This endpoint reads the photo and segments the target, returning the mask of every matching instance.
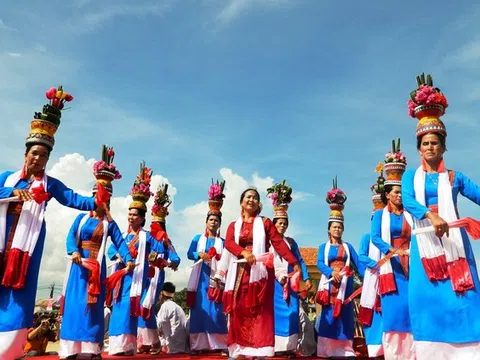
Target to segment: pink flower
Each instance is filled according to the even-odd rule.
[[[209,189],[208,194],[210,200],[214,200],[216,199],[223,198],[223,193],[220,185],[218,184],[212,184]]]
[[[434,88],[430,86],[424,85],[420,85],[420,87],[417,91],[415,97],[415,102],[418,104],[427,104],[427,99],[436,92]]]
[[[413,118],[415,117],[415,113],[414,111],[415,109],[418,105],[410,99],[408,102],[408,112],[409,116]]]

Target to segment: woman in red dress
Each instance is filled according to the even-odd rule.
[[[296,259],[277,231],[270,219],[259,216],[261,209],[260,196],[257,190],[253,188],[249,188],[242,193],[240,200],[242,211],[240,218],[230,224],[227,230],[225,242],[225,248],[229,251],[222,255],[217,276],[226,276],[224,298],[224,312],[230,315],[230,319],[227,343],[231,359],[242,359],[246,356],[252,356],[261,359],[268,356],[274,356],[274,271],[272,266],[266,261],[260,261],[260,255],[268,252],[271,244],[281,257],[294,267],[294,272],[301,272],[300,267]]]

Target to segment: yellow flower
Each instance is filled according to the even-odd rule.
[[[375,172],[378,173],[379,173],[380,176],[383,172],[383,163],[381,162],[379,162],[375,168]]]

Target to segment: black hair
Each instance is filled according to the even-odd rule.
[[[132,207],[134,208],[129,208],[129,210],[135,209],[136,210],[137,210],[139,217],[140,215],[143,219],[142,223],[141,224],[142,227],[144,227],[146,223],[146,210],[141,209],[137,208],[136,208]]]
[[[344,229],[344,223],[340,221],[332,220],[328,222],[328,225],[327,230],[330,230],[331,227],[334,222],[341,224],[342,228],[343,231]]]
[[[245,196],[248,191],[254,191],[256,193],[257,199],[258,200],[260,201],[260,195],[257,189],[253,188],[249,188],[245,190],[244,190],[241,195],[240,198],[240,204],[241,204]]]
[[[162,290],[171,293],[175,293],[176,288],[174,284],[170,282],[165,282],[163,285]]]
[[[391,185],[385,185],[382,194],[381,192],[381,196],[382,202],[386,205],[388,202],[388,200],[386,195],[391,192],[393,188],[396,185]]]
[[[205,220],[206,224],[211,216],[215,216],[217,217],[220,224],[221,224],[222,220],[222,214],[220,213],[208,213],[206,217],[206,222]]]
[[[45,144],[41,143],[30,143],[26,145],[25,155],[27,155],[30,151],[32,147],[38,145],[38,146],[42,146],[47,150],[48,154],[49,157],[52,150],[52,148],[51,147]]]
[[[443,134],[436,132],[430,132],[418,137],[417,138],[417,150],[419,150],[422,142],[423,137],[426,135],[433,134],[437,136],[440,143],[445,151],[447,151],[446,142],[446,138]]]
[[[287,218],[273,218],[272,223],[273,221],[274,226],[278,221],[278,220],[282,219],[286,221],[287,227],[289,224],[289,219]]]

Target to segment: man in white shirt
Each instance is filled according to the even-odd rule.
[[[170,282],[164,282],[160,299],[162,304],[157,315],[157,322],[162,348],[164,352],[172,354],[177,353],[184,353],[188,352],[188,334],[186,326],[187,320],[183,309],[173,301],[175,290],[175,286]]]

